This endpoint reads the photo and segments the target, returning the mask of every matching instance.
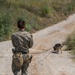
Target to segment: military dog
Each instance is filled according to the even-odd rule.
[[[56,53],[59,53],[59,49],[60,50],[62,54],[62,49],[61,48],[63,47],[62,44],[58,43],[54,45],[53,48],[55,52],[56,50]]]

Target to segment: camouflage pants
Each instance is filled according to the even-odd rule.
[[[16,67],[14,63],[13,62],[12,60],[12,71],[14,75],[20,75],[20,71],[21,71],[21,75],[27,75],[27,69],[29,66],[29,62],[26,62],[22,64],[24,65],[20,68]],[[26,54],[23,54],[23,58],[25,58]]]

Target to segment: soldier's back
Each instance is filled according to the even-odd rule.
[[[20,51],[24,51],[29,49],[28,44],[29,46],[29,38],[31,37],[30,33],[29,33],[25,31],[19,31],[17,32],[12,34],[12,38],[13,46],[14,46],[16,50]]]

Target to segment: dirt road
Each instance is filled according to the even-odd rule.
[[[53,45],[57,43],[61,43],[65,41],[66,37],[75,30],[75,14],[71,16],[66,20],[61,22],[50,27],[49,27],[37,32],[38,33],[33,34],[34,40],[34,45],[32,49],[30,49],[30,53],[33,54],[34,57],[33,58],[32,62],[29,67],[28,70],[28,75],[75,75],[75,64],[72,60],[71,57],[72,59],[72,55],[70,55],[67,51],[63,51],[62,55],[61,53],[59,54],[52,53],[53,49],[52,50]],[[11,62],[12,54],[11,50],[12,48],[11,41],[3,41],[5,42],[1,42],[0,45],[0,75],[13,75],[11,69]]]

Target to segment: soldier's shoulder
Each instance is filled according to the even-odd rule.
[[[15,36],[16,35],[16,31],[15,33],[12,33],[12,36]]]
[[[25,31],[24,30],[24,34],[29,35],[31,35],[29,32]]]
[[[30,38],[32,38],[32,34],[26,31],[25,32],[26,36]]]
[[[15,33],[12,33],[12,35],[15,35]]]
[[[12,37],[17,37],[15,36],[19,33],[17,32],[13,33],[12,32]]]

